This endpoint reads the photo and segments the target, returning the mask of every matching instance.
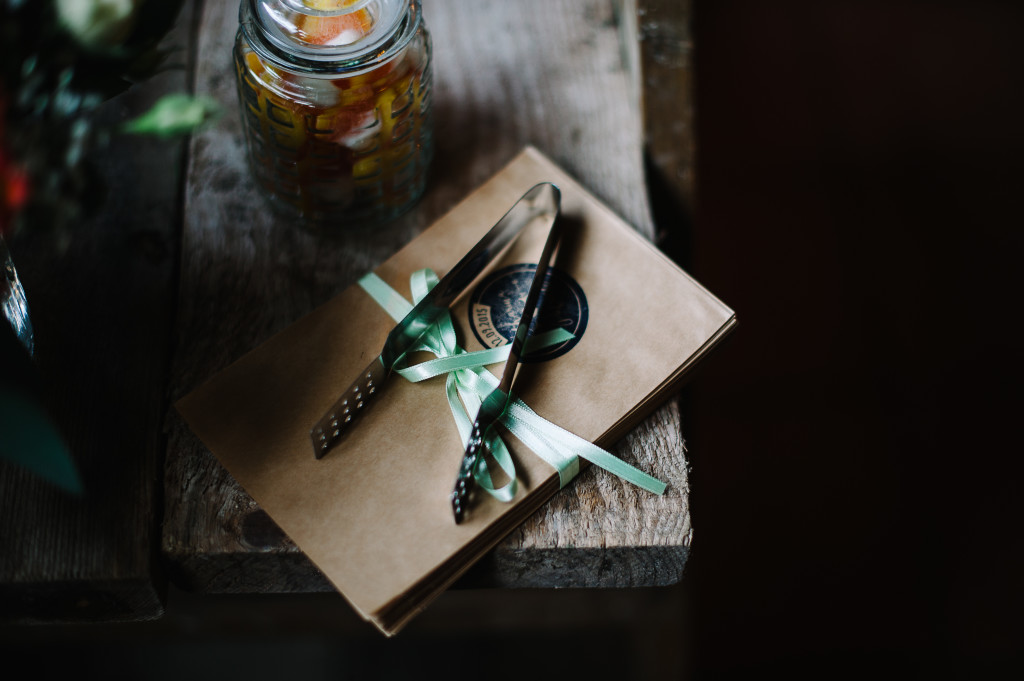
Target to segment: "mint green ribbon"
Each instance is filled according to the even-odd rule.
[[[397,361],[392,369],[412,383],[446,374],[445,389],[450,408],[464,446],[468,443],[474,416],[479,410],[482,400],[498,386],[499,382],[484,366],[507,360],[511,345],[469,352],[458,346],[455,328],[449,312],[445,311],[411,349]],[[605,450],[542,418],[513,394],[507,408],[499,420],[519,440],[558,472],[561,488],[569,483],[579,471],[579,458],[584,459],[646,490],[659,495],[665,491],[666,484],[619,459]],[[373,272],[365,275],[358,284],[398,323],[439,281],[435,273],[427,268],[412,273],[410,284],[414,303],[410,303]],[[515,468],[511,455],[496,429],[491,429],[487,437],[487,448],[492,458],[510,480],[498,488],[492,480],[487,462],[482,457],[473,473],[476,483],[494,497],[506,502],[513,498],[517,489]],[[531,336],[527,341],[524,351],[563,343],[575,336],[561,328]],[[419,351],[431,352],[437,358],[412,365],[407,364],[409,355]]]

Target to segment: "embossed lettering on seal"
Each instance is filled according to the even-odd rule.
[[[514,334],[536,266],[530,263],[520,263],[503,268],[493,273],[474,289],[469,304],[470,325],[478,341],[486,347],[498,347],[508,342]],[[552,266],[546,275],[535,318],[530,328],[531,335],[560,328],[569,331],[575,337],[563,343],[525,353],[521,361],[526,362],[546,361],[561,356],[573,348],[580,340],[585,332],[589,311],[585,294],[579,284],[567,273]]]

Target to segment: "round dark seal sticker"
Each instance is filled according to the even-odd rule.
[[[505,267],[491,274],[474,289],[469,304],[470,325],[477,339],[486,347],[497,347],[511,341],[514,336],[536,268],[536,264],[524,263]],[[535,316],[530,328],[530,335],[562,328],[575,335],[568,341],[522,354],[521,362],[547,361],[563,355],[578,343],[586,329],[588,317],[588,304],[582,288],[570,275],[551,266],[545,277]]]

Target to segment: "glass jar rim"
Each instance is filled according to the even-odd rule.
[[[252,49],[262,58],[282,68],[312,76],[321,75],[327,76],[341,74],[353,75],[370,70],[390,60],[404,48],[420,28],[422,18],[419,0],[406,0],[406,8],[388,28],[374,41],[359,45],[357,49],[347,46],[328,48],[320,46],[316,49],[304,47],[295,41],[285,41],[267,26],[265,18],[258,9],[261,0],[242,0],[239,13],[239,24]]]

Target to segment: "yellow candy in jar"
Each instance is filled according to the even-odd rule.
[[[239,29],[234,50],[241,111],[253,178],[278,214],[310,226],[337,230],[383,223],[405,213],[422,194],[432,153],[430,41],[417,0],[242,0]]]

